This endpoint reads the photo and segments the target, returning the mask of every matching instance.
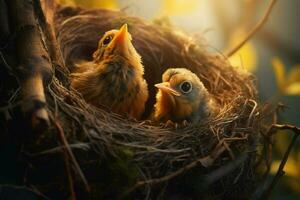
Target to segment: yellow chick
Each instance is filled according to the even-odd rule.
[[[141,117],[145,109],[145,103],[148,98],[148,91],[147,84],[143,77],[144,73],[144,68],[141,62],[140,56],[137,52],[132,44],[130,35],[125,24],[118,30],[113,30],[106,32],[99,42],[98,49],[94,52],[92,61],[87,61],[77,64],[75,72],[71,74],[71,86],[80,92],[86,101],[98,107],[102,107],[124,116],[129,116],[138,119]]]
[[[156,121],[165,122],[171,121],[172,122],[182,122],[197,123],[201,120],[211,115],[215,110],[215,105],[213,100],[205,87],[196,74],[185,68],[171,68],[166,70],[162,76],[162,81],[164,82],[155,85],[159,90],[156,96],[156,102],[155,107],[154,118]]]

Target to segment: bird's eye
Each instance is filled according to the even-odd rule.
[[[111,35],[107,36],[106,36],[103,41],[102,44],[104,46],[108,45],[111,41],[113,38],[113,36]]]
[[[183,93],[187,93],[191,92],[192,88],[192,84],[188,81],[185,81],[181,83],[180,88]]]

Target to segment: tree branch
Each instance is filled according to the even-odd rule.
[[[42,42],[42,36],[34,15],[33,7],[31,1],[16,0],[12,0],[8,2],[11,19],[11,26],[16,33],[16,39],[15,44],[17,61],[16,70],[15,69],[21,87],[22,99],[22,110],[25,116],[25,119],[31,119],[30,123],[33,130],[38,130],[42,131],[46,130],[49,124],[49,119],[46,107],[46,100],[44,92],[44,84],[48,84],[52,77],[52,66],[49,60],[48,54]]]
[[[151,185],[151,186],[163,183],[168,181],[196,167],[199,163],[204,167],[208,167],[212,165],[213,163],[226,149],[223,144],[224,140],[220,141],[209,155],[201,158],[199,158],[187,165],[181,168],[174,172],[160,178],[156,178],[144,181],[139,181],[132,187],[119,196],[119,199],[122,199],[137,189],[146,185]]]
[[[300,134],[300,128],[292,125],[286,124],[281,125],[279,124],[273,124],[271,127],[271,131],[272,129],[281,130],[290,130],[294,132],[294,135],[286,151],[280,164],[277,172],[269,186],[263,192],[260,198],[261,199],[268,199],[271,193],[278,182],[283,175],[285,174],[284,169],[286,163],[288,159],[290,153],[292,149],[295,144],[297,139]],[[274,134],[275,132],[270,131],[270,133],[272,133]]]
[[[74,155],[70,147],[66,138],[63,130],[61,126],[58,121],[54,121],[54,123],[59,134],[60,139],[65,148],[63,149],[65,154],[73,163],[75,167],[76,171],[80,177],[85,187],[86,191],[90,192],[90,188],[88,182],[85,177]],[[68,162],[69,162],[67,158],[65,161]],[[71,190],[71,195],[73,192],[71,188]],[[71,182],[72,182],[71,180],[70,184],[71,186]],[[70,174],[67,175],[70,176]]]
[[[263,17],[256,25],[248,34],[243,40],[230,50],[226,53],[224,54],[228,57],[232,56],[235,53],[250,39],[252,38],[257,31],[259,31],[266,22],[268,19],[274,6],[277,1],[278,0],[270,0],[270,2],[266,11]]]
[[[300,129],[299,127],[288,124],[273,124],[271,127],[271,129],[284,130],[290,130],[294,132],[295,134],[299,135],[300,133]]]

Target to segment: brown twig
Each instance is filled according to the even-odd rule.
[[[228,143],[224,144],[225,143],[225,139],[224,139],[219,141],[219,142],[210,154],[207,156],[197,159],[189,164],[172,173],[160,178],[156,178],[144,181],[139,181],[132,187],[119,196],[119,198],[123,198],[131,193],[137,189],[146,185],[151,185],[151,186],[163,183],[168,181],[192,169],[198,165],[200,163],[203,167],[207,167],[211,166],[216,159],[226,150],[230,150],[228,142],[237,141],[235,140],[227,140]],[[233,166],[236,166],[236,162],[240,163],[240,161],[234,161],[234,164],[231,164],[226,171],[226,172],[231,170]],[[221,177],[225,174],[219,173],[219,177]],[[210,180],[216,180],[214,179],[208,180],[212,182],[214,182]],[[242,138],[243,140],[246,138]]]
[[[275,129],[273,128],[280,130],[290,130],[294,132],[294,133],[299,135],[300,133],[300,129],[299,127],[288,124],[273,124],[271,127],[271,129]]]
[[[285,174],[284,169],[286,163],[288,159],[290,153],[292,149],[295,144],[297,139],[300,134],[300,128],[292,125],[286,124],[281,125],[279,124],[273,124],[271,127],[271,129],[282,130],[290,130],[294,132],[294,135],[286,151],[280,164],[276,174],[272,180],[272,181],[268,187],[264,190],[260,198],[261,199],[268,199],[272,191],[278,182],[281,177]]]
[[[5,196],[7,195],[3,195],[3,194],[5,190],[4,188],[10,188],[15,190],[15,192],[17,192],[21,193],[21,190],[25,190],[34,194],[38,200],[39,199],[50,200],[50,198],[49,198],[42,193],[33,186],[28,187],[24,186],[20,186],[11,184],[2,184],[0,185],[1,197]]]
[[[270,2],[266,11],[263,17],[256,25],[248,34],[243,40],[234,47],[231,49],[226,53],[224,54],[228,57],[230,57],[231,56],[239,50],[249,39],[253,37],[254,34],[262,28],[262,27],[266,22],[271,13],[272,10],[274,6],[277,1],[278,0],[270,0]]]
[[[247,122],[246,127],[249,127],[252,119],[253,119],[253,114],[254,116],[255,111],[258,111],[256,109],[258,105],[256,101],[251,99],[250,98],[249,102],[252,102],[254,105],[252,109],[248,119]]]
[[[2,62],[6,68],[9,74],[9,75],[13,76],[17,78],[15,74],[13,73],[13,69],[12,68],[8,63],[5,58],[1,50],[0,52],[0,57]]]
[[[85,177],[74,155],[69,145],[67,140],[66,140],[64,132],[61,126],[58,121],[54,121],[54,123],[58,131],[60,139],[64,146],[65,146],[64,150],[67,154],[70,159],[73,163],[77,172],[79,175],[82,181],[83,182],[86,189],[86,191],[90,192],[90,188],[88,182]]]
[[[266,181],[271,168],[273,153],[273,135],[276,130],[274,130],[273,126],[270,126],[265,134],[264,132],[261,133],[264,138],[264,146],[263,151],[266,168],[265,172],[263,174],[262,182],[265,183]],[[278,115],[281,108],[282,110],[282,105],[279,103],[276,107],[276,109],[271,113],[273,113],[272,118],[273,118],[272,121],[273,125],[278,123]],[[259,165],[263,160],[263,156],[261,156],[261,157],[257,163],[256,166],[260,166]]]
[[[63,130],[62,130],[60,125],[59,124],[55,122],[56,127],[59,133],[60,139],[61,139],[64,146],[64,149],[63,147],[62,152],[64,157],[65,167],[67,175],[68,183],[69,183],[70,195],[71,200],[76,200],[76,194],[74,188],[74,183],[72,175],[71,168],[67,146],[69,144],[65,144],[64,140],[62,135],[64,135]]]
[[[211,172],[207,175],[206,176],[205,181],[206,185],[209,185],[215,182],[226,175],[227,174],[231,173],[234,170],[247,160],[248,156],[248,154],[247,153],[243,153],[234,160],[223,166]],[[235,181],[239,180],[238,179],[238,177],[237,177]]]
[[[70,190],[70,199],[72,200],[76,200],[76,194],[74,188],[74,182],[72,176],[71,168],[69,158],[68,160],[68,155],[66,151],[63,151],[65,159],[65,166],[67,174],[68,181]]]
[[[144,181],[139,181],[132,187],[119,196],[120,200],[121,199],[128,195],[137,189],[146,185],[151,185],[151,186],[166,182],[184,173],[185,172],[190,170],[197,166],[199,163],[203,165],[201,166],[207,167],[211,165],[226,149],[223,145],[223,141],[220,141],[211,153],[211,154],[205,157],[197,159],[189,164],[170,174],[160,178],[156,178]]]

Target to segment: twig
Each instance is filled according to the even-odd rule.
[[[17,191],[21,193],[21,192],[17,190],[28,190],[26,191],[31,192],[36,195],[37,198],[38,196],[38,199],[50,200],[50,198],[49,198],[35,188],[33,187],[20,186],[7,184],[0,184],[0,194],[4,187],[5,188],[10,188],[16,190],[15,192],[17,192]]]
[[[34,157],[37,156],[43,156],[49,154],[57,154],[62,152],[65,151],[66,148],[63,144],[62,146],[58,146],[53,148],[42,151],[37,153],[32,154],[30,155]],[[89,143],[77,143],[75,144],[69,144],[68,146],[71,148],[72,152],[81,150],[84,151],[89,151],[91,147],[91,144]]]
[[[264,160],[266,165],[266,169],[262,177],[263,177],[262,182],[265,183],[268,176],[269,172],[271,168],[272,159],[273,155],[272,156],[273,142],[273,137],[274,131],[275,131],[273,126],[270,126],[267,131],[266,134],[262,132],[263,133],[261,133],[264,138],[264,142],[265,141],[263,145],[264,145],[263,152],[265,160]],[[273,118],[272,121],[273,121],[273,125],[276,124],[277,124],[279,112],[283,105],[279,103],[278,104],[274,112]],[[261,156],[261,157],[258,162],[257,161],[256,167],[259,166],[259,165],[263,159],[263,156]]]
[[[242,137],[238,137],[226,138],[222,139],[225,141],[230,141],[228,142],[235,141],[240,141],[247,140],[248,139],[248,135],[246,133],[246,135]]]
[[[67,177],[69,185],[70,192],[70,196],[71,200],[76,200],[76,194],[74,188],[74,182],[72,176],[70,163],[69,158],[68,152],[67,148],[68,144],[66,145],[63,138],[64,138],[64,133],[63,133],[61,128],[60,125],[55,123],[59,133],[60,137],[65,148],[64,147],[62,151],[64,158],[65,164],[65,168],[67,173]]]
[[[63,151],[65,158],[65,166],[67,174],[68,181],[70,190],[70,196],[71,200],[76,200],[76,194],[74,188],[74,182],[72,176],[71,168],[70,163],[68,157],[67,151]]]
[[[228,152],[232,160],[236,159],[235,158],[235,155],[234,154],[225,140],[224,139],[223,144],[224,146]]]
[[[4,65],[7,69],[9,74],[15,77],[16,77],[13,72],[13,70],[11,66],[9,65],[4,56],[1,50],[0,52],[0,56],[2,61]]]
[[[275,129],[273,128],[280,130],[290,130],[294,132],[295,134],[299,135],[300,133],[300,129],[299,127],[288,124],[273,124],[271,127],[271,129]]]
[[[273,7],[277,1],[278,0],[270,0],[270,2],[266,11],[266,12],[263,17],[256,25],[248,34],[241,42],[226,53],[224,54],[228,57],[232,56],[235,53],[252,37],[253,37],[254,34],[261,29],[261,27],[265,24],[267,20],[270,15],[273,8]]]
[[[247,152],[239,156],[234,160],[231,162],[230,162],[224,166],[217,169],[211,172],[207,175],[206,174],[205,183],[207,185],[209,185],[215,182],[221,178],[225,176],[225,175],[230,173],[238,167],[243,163],[245,162],[248,157],[248,156]],[[234,180],[237,181],[238,179]]]
[[[295,144],[297,139],[300,134],[300,128],[292,125],[286,124],[281,125],[279,124],[273,124],[271,127],[271,129],[282,130],[290,130],[294,132],[294,135],[286,151],[280,164],[277,172],[269,186],[264,191],[261,196],[260,199],[268,199],[272,191],[278,182],[281,177],[285,174],[284,170],[283,170],[288,159],[290,153],[292,149]]]
[[[125,146],[135,148],[145,149],[149,152],[153,151],[167,153],[176,153],[174,154],[178,153],[183,152],[190,150],[190,148],[178,149],[159,149],[154,147],[143,145],[133,144],[122,142],[114,141],[115,144],[116,142],[116,144]]]
[[[66,140],[64,132],[61,126],[58,121],[54,121],[54,123],[59,133],[60,138],[62,142],[65,147],[65,151],[70,158],[74,165],[76,169],[76,170],[84,184],[86,189],[86,191],[90,192],[90,188],[88,183],[77,161],[69,145],[67,140]]]
[[[132,187],[119,196],[119,199],[121,199],[125,197],[137,189],[146,185],[151,185],[151,186],[159,184],[170,180],[184,173],[185,172],[190,170],[195,167],[200,163],[203,165],[201,166],[207,167],[211,165],[215,159],[217,159],[221,153],[223,153],[226,149],[223,145],[223,141],[220,141],[210,155],[207,156],[202,158],[198,158],[198,159],[183,167],[176,171],[165,176],[160,178],[156,178],[144,181],[139,181]]]
[[[251,99],[249,101],[253,103],[254,105],[251,112],[247,121],[246,127],[249,127],[251,122],[252,117],[253,119],[254,112],[255,112],[258,105],[257,102]]]

